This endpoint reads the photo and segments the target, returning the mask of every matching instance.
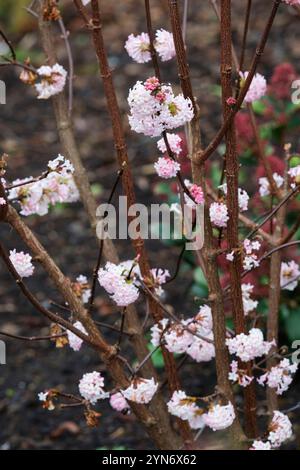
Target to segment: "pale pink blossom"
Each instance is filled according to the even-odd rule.
[[[243,189],[242,188],[238,188],[238,198],[239,208],[241,212],[247,211],[248,209],[249,196],[247,192]],[[225,193],[223,194],[227,195],[227,183],[225,183],[218,187]]]
[[[151,331],[151,343],[152,343],[154,347],[158,347],[161,343],[163,339],[165,333],[169,324],[169,320],[165,318],[152,326]]]
[[[43,66],[38,69],[37,73],[41,78],[41,82],[36,84],[35,83],[35,88],[38,93],[38,99],[47,99],[54,95],[61,93],[63,91],[66,81],[67,73],[65,69],[59,64],[55,64],[54,66]]]
[[[285,441],[289,440],[292,436],[292,426],[290,421],[288,417],[279,411],[274,411],[274,415],[269,427],[269,431],[268,440],[273,448],[277,448],[281,446]]]
[[[127,389],[121,391],[126,400],[141,404],[145,404],[149,403],[152,399],[158,388],[158,383],[155,382],[154,378],[149,379],[139,378],[135,378]]]
[[[171,352],[181,354],[186,352],[189,346],[193,343],[194,339],[194,335],[191,334],[187,329],[190,322],[187,320],[180,323],[174,324],[166,331],[164,335],[164,339],[166,344],[166,348]]]
[[[227,206],[223,203],[219,203],[215,202],[210,205],[209,211],[210,219],[213,225],[222,228],[226,227],[229,219],[228,211]]]
[[[161,29],[156,31],[155,40],[155,48],[159,55],[162,61],[167,61],[173,58],[176,54],[175,46],[174,43],[173,34],[163,29]]]
[[[79,275],[76,279],[76,287],[79,288],[81,299],[84,304],[88,303],[89,300],[91,296],[91,289],[89,286],[88,282],[87,277],[83,275]]]
[[[83,342],[84,341],[75,334],[69,330],[67,330],[67,335],[69,343],[69,346],[76,352],[80,350]],[[74,327],[78,329],[78,330],[87,335],[87,332],[81,322],[78,321],[74,323]]]
[[[162,287],[167,281],[167,280],[170,276],[170,271],[159,268],[154,268],[152,269],[151,270],[151,274],[152,274],[155,286],[154,285],[156,295],[160,297],[161,296],[163,295],[164,291]]]
[[[182,141],[181,137],[177,134],[173,133],[166,133],[166,137],[168,142],[168,144],[172,152],[178,155],[181,153],[182,149]],[[159,150],[163,153],[167,153],[167,147],[164,138],[162,138],[157,142],[157,146]]]
[[[254,378],[247,375],[246,371],[241,369],[239,369],[237,361],[232,361],[230,365],[231,370],[230,371],[228,375],[229,380],[233,382],[234,383],[238,383],[241,387],[246,387],[252,382]]]
[[[211,309],[208,305],[204,305],[200,307],[199,311],[196,315],[194,319],[196,323],[198,328],[200,328],[202,333],[209,333],[212,331],[213,325],[212,313]]]
[[[287,391],[289,387],[293,380],[293,376],[296,372],[298,368],[298,364],[291,364],[288,359],[283,359],[277,366],[273,366],[270,370],[264,374],[259,378],[257,380],[260,385],[266,385],[271,388],[276,389],[276,395],[282,395],[286,391]]]
[[[10,251],[10,257],[9,255],[10,260],[18,274],[21,278],[29,277],[33,275],[34,269],[35,269],[32,263],[32,258],[29,254],[22,252],[24,251],[18,252],[15,249]]]
[[[124,307],[136,301],[139,296],[139,291],[134,283],[135,277],[134,269],[129,268],[127,263],[121,263],[118,265],[107,261],[105,268],[100,268],[98,272],[98,279],[101,286],[105,289],[107,293],[111,295],[112,300],[119,306]],[[131,261],[131,267],[134,267],[134,261]]]
[[[269,196],[270,194],[270,186],[269,181],[267,177],[262,177],[258,179],[259,183],[259,192],[261,197]],[[277,188],[281,188],[283,186],[284,180],[282,176],[275,172],[274,174],[273,172],[273,178]]]
[[[174,178],[180,170],[180,164],[170,158],[165,157],[161,157],[154,163],[154,167],[158,175],[159,176],[164,179]]]
[[[168,409],[169,413],[185,421],[188,421],[191,428],[194,429],[200,429],[204,427],[204,423],[202,418],[203,412],[195,403],[196,400],[192,397],[187,396],[184,391],[179,390],[174,392],[170,400],[167,404]]]
[[[48,174],[40,180],[32,183],[32,178],[26,178],[22,180],[15,180],[12,185],[18,185],[9,191],[8,200],[18,200],[21,207],[21,215],[28,216],[34,214],[41,216],[48,214],[50,206],[60,203],[71,203],[79,200],[79,193],[74,180],[73,175],[74,169],[70,162],[60,155],[55,159],[48,162]]]
[[[247,271],[256,268],[260,265],[260,262],[258,257],[257,254],[253,253],[255,251],[259,251],[260,247],[261,247],[261,243],[257,240],[252,241],[248,239],[245,239],[243,244],[245,255],[244,254],[243,265],[243,269]]]
[[[299,265],[293,260],[287,263],[283,262],[282,261],[281,268],[281,278],[280,280],[281,288],[284,289],[291,291],[295,290],[298,284],[300,276],[300,272]]]
[[[288,173],[295,181],[295,182],[299,184],[300,182],[300,165],[297,165],[289,170]]]
[[[125,44],[125,48],[129,56],[134,60],[139,63],[145,63],[151,61],[150,46],[150,42],[149,35],[143,32],[136,36],[134,34],[130,34]]]
[[[201,334],[201,338],[195,335],[193,336],[193,340],[190,346],[186,349],[186,353],[191,357],[198,363],[203,362],[207,362],[211,360],[215,357],[215,349],[214,344],[210,341],[213,341],[214,337],[212,332],[208,333],[204,333],[201,329],[195,332]]]
[[[248,450],[256,450],[254,451],[260,450],[265,451],[272,450],[270,442],[264,442],[260,440],[257,440],[253,442],[252,447]]]
[[[257,73],[253,78],[253,79],[250,86],[245,98],[245,102],[247,103],[251,103],[261,98],[266,94],[267,88],[267,84],[266,80],[261,74]],[[241,85],[243,86],[248,76],[249,72],[243,72],[245,73],[240,72],[240,74],[242,81]]]
[[[258,301],[256,301],[251,298],[251,293],[252,295],[254,287],[252,284],[248,283],[246,284],[242,284],[242,294],[243,300],[244,314],[247,315],[254,310],[255,310],[258,304]]]
[[[2,197],[0,197],[0,205],[3,205],[1,206],[6,205],[6,200]]]
[[[112,394],[110,398],[109,402],[112,408],[117,411],[121,412],[129,409],[129,406],[126,400],[122,394],[123,393],[117,392],[119,393]]]
[[[210,427],[214,431],[225,429],[231,426],[235,418],[235,413],[234,408],[231,402],[226,405],[221,405],[217,404],[212,406],[207,413],[203,415],[203,420],[206,426]]]
[[[180,95],[175,96],[170,85],[161,84],[156,77],[151,77],[144,82],[138,81],[129,92],[128,101],[130,108],[129,122],[132,130],[138,133],[142,133],[147,136],[155,137],[160,135],[165,131],[169,129],[174,129],[183,125],[190,121],[193,117],[194,113],[192,103],[190,99]]]
[[[84,374],[79,383],[79,391],[81,395],[84,399],[88,401],[92,404],[96,404],[97,401],[109,398],[109,393],[106,393],[103,388],[104,386],[104,379],[99,372],[94,371],[94,372]]]
[[[264,341],[263,333],[260,329],[256,328],[252,328],[249,332],[249,334],[242,333],[232,338],[226,340],[226,345],[228,346],[230,354],[236,354],[241,360],[245,362],[250,361],[258,357],[268,354],[272,346],[276,345],[275,341],[269,342]]]

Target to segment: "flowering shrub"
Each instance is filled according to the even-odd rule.
[[[187,61],[189,45],[181,30],[181,19],[176,0],[168,1],[172,31],[152,30],[150,2],[145,2],[147,32],[135,32],[129,35],[124,45],[126,52],[140,67],[140,79],[124,92],[127,102],[127,116],[122,117],[111,75],[102,28],[102,13],[96,0],[74,0],[75,10],[91,34],[100,69],[107,106],[110,116],[118,164],[118,174],[109,199],[110,205],[121,180],[124,194],[132,207],[136,201],[134,179],[126,148],[124,122],[127,117],[129,129],[145,144],[156,138],[156,154],[150,170],[159,182],[155,188],[184,224],[186,205],[191,209],[193,228],[204,234],[204,246],[186,254],[185,240],[167,240],[167,246],[182,245],[173,274],[160,264],[157,268],[151,268],[141,229],[136,238],[132,238],[133,260],[120,261],[114,242],[108,237],[99,239],[94,272],[69,279],[38,240],[27,221],[28,217],[45,217],[58,204],[82,201],[92,228],[97,224],[95,199],[72,130],[72,94],[73,66],[67,70],[57,62],[55,33],[59,27],[70,55],[70,46],[58,1],[41,0],[33,14],[39,18],[43,48],[48,60],[35,68],[29,59],[19,61],[13,45],[1,34],[9,50],[3,64],[20,68],[20,86],[31,87],[40,99],[53,101],[57,128],[63,153],[50,161],[38,177],[23,176],[11,182],[9,161],[4,154],[0,161],[0,224],[8,224],[21,238],[27,249],[20,252],[1,236],[0,256],[15,282],[32,306],[51,323],[49,338],[58,348],[67,345],[81,358],[85,344],[95,351],[100,371],[82,372],[73,394],[59,389],[41,390],[37,398],[47,410],[77,406],[82,407],[88,426],[97,426],[104,403],[109,402],[111,413],[131,413],[144,427],[158,448],[169,449],[202,448],[201,432],[229,430],[231,449],[276,450],[292,439],[293,432],[288,410],[283,413],[279,397],[289,390],[298,369],[287,346],[282,344],[291,330],[292,311],[285,305],[285,295],[296,295],[300,277],[299,257],[297,248],[299,235],[300,156],[290,142],[292,129],[299,131],[299,104],[290,103],[291,83],[297,76],[292,64],[280,64],[269,80],[257,71],[278,9],[299,6],[299,0],[274,1],[248,71],[244,71],[244,59],[239,60],[228,31],[232,29],[230,17],[231,3],[223,0],[220,8],[212,1],[220,17],[221,85],[223,122],[218,132],[206,147],[201,144],[201,94],[195,97]],[[186,359],[193,364],[206,362],[216,370],[216,381],[209,396],[193,395],[181,383],[179,372]],[[63,302],[41,303],[24,280],[39,275],[38,262],[52,280],[63,298]],[[165,304],[169,283],[180,285],[180,277],[193,270],[194,282],[183,312],[170,297],[170,305]],[[105,296],[120,317],[116,325],[98,321],[95,312],[97,289]],[[167,70],[162,73],[161,63],[176,58],[181,89],[168,81]],[[247,34],[249,23],[245,20],[243,56],[247,53]],[[155,367],[155,356],[158,352],[165,377]],[[104,328],[114,330],[119,338],[113,343]],[[197,211],[203,209],[203,224],[197,227]],[[145,78],[145,63],[154,68],[149,78]],[[131,343],[134,358],[126,348],[125,335]],[[259,406],[257,390],[268,398]],[[132,222],[132,213],[124,220],[129,227]],[[242,420],[240,402],[244,407]],[[61,399],[69,401],[61,406]]]

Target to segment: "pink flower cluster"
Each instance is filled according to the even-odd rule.
[[[81,299],[81,300],[84,304],[88,303],[89,300],[91,296],[91,291],[90,287],[88,283],[87,277],[83,275],[79,275],[76,279],[76,283],[73,283],[73,288]]]
[[[69,330],[67,330],[67,335],[70,348],[77,352],[78,351],[80,350],[83,342],[84,341],[75,334]],[[78,330],[87,335],[87,332],[81,322],[78,321],[74,323],[74,328],[75,326]]]
[[[6,205],[6,200],[2,197],[0,197],[0,205]]]
[[[269,371],[264,374],[257,380],[260,385],[266,385],[271,388],[276,389],[277,395],[282,395],[286,391],[287,391],[289,387],[293,380],[293,374],[295,374],[299,366],[295,363],[292,365],[288,359],[284,359],[276,366],[272,367]]]
[[[239,208],[241,212],[247,211],[248,210],[249,196],[247,192],[243,189],[242,188],[238,188],[238,198]],[[227,185],[226,183],[218,187],[224,192],[225,195],[227,195]]]
[[[9,191],[8,200],[18,200],[21,207],[21,214],[25,216],[36,214],[41,216],[46,215],[49,211],[50,206],[60,203],[71,203],[79,200],[79,193],[74,181],[73,176],[74,169],[68,160],[65,160],[63,156],[59,155],[56,159],[48,163],[48,172],[47,176],[42,178],[38,181],[30,183],[33,178],[26,178],[22,180],[15,180],[12,185],[16,186]]]
[[[173,133],[166,133],[166,138],[169,146],[172,152],[177,155],[181,155],[180,154],[182,150],[182,141],[181,137],[177,134]],[[164,138],[162,138],[157,142],[157,146],[159,150],[163,153],[167,153],[167,147]]]
[[[102,267],[98,272],[98,279],[100,284],[106,291],[110,295],[112,300],[120,307],[125,307],[135,302],[139,296],[139,291],[134,282],[136,275],[136,270],[133,269],[135,265],[134,260],[130,262],[124,262],[117,265],[111,262],[107,262],[104,269]]]
[[[259,179],[259,192],[261,197],[269,196],[270,194],[270,186],[269,181],[267,177],[262,177],[260,178]],[[275,172],[274,174],[273,172],[273,178],[277,187],[277,188],[281,188],[283,186],[284,180],[282,176]]]
[[[81,395],[84,399],[88,401],[92,404],[96,404],[97,401],[109,398],[109,393],[106,393],[103,388],[104,386],[104,379],[99,372],[94,371],[94,372],[84,374],[79,383],[79,391]]]
[[[281,445],[292,437],[292,426],[290,421],[288,417],[279,411],[274,411],[273,418],[269,426],[269,433],[265,442],[258,440],[254,441],[252,446],[249,450],[270,450],[279,448]]]
[[[129,409],[130,408],[126,400],[122,394],[123,393],[118,392],[116,393],[111,395],[110,399],[109,401],[112,408],[117,411],[122,412]]]
[[[129,56],[134,60],[139,63],[145,63],[151,60],[150,46],[150,42],[149,35],[143,32],[140,34],[135,36],[134,34],[130,34],[125,44],[125,48]],[[176,54],[174,42],[172,33],[162,29],[156,31],[154,45],[155,49],[162,61],[167,61],[173,58]]]
[[[258,252],[261,246],[261,243],[257,240],[252,241],[248,239],[245,239],[243,245],[244,249],[244,253],[243,266],[246,271],[250,270],[259,266],[259,262],[257,254],[253,252]]]
[[[170,400],[167,404],[168,409],[169,413],[183,420],[183,421],[187,421],[192,429],[201,429],[205,426],[203,418],[204,411],[196,405],[194,398],[187,396],[184,391],[179,390],[174,392]]]
[[[244,313],[246,316],[251,312],[256,309],[257,305],[258,305],[258,301],[256,301],[251,298],[251,293],[252,295],[254,287],[252,284],[248,283],[246,284],[242,284],[242,291],[243,301]]]
[[[145,404],[149,403],[152,399],[158,388],[158,383],[155,382],[154,378],[149,379],[139,378],[135,378],[127,389],[121,391],[121,392],[125,399],[139,404]]]
[[[288,173],[295,181],[298,185],[300,182],[300,165],[297,165],[289,170]]]
[[[132,130],[138,133],[142,133],[147,136],[155,137],[161,135],[163,131],[179,127],[192,120],[194,114],[192,102],[189,98],[185,98],[182,94],[175,96],[170,85],[162,85],[156,77],[151,77],[144,82],[138,81],[129,92],[128,101],[130,108],[129,122]]]
[[[225,228],[229,219],[228,210],[226,204],[222,203],[214,202],[210,205],[209,212],[211,223],[217,227],[221,228]]]
[[[154,167],[159,177],[166,179],[174,178],[180,170],[180,164],[170,158],[166,157],[161,157],[154,163]]]
[[[228,375],[229,380],[233,382],[234,383],[238,383],[241,387],[246,387],[253,381],[253,377],[248,376],[245,370],[241,369],[239,369],[237,361],[232,361],[230,365],[231,370]]]
[[[23,252],[17,252],[16,249],[15,249],[10,251],[10,257],[9,255],[10,260],[18,274],[21,278],[29,277],[33,275],[34,269],[35,269],[32,263],[32,257],[28,254]]]
[[[249,332],[249,334],[242,333],[232,338],[226,340],[226,344],[228,347],[230,354],[234,354],[238,356],[242,361],[247,362],[252,360],[256,358],[268,354],[272,346],[276,345],[275,341],[269,342],[264,341],[263,333],[260,329],[256,328],[252,328]]]
[[[55,64],[54,66],[43,66],[38,69],[37,73],[41,78],[41,82],[36,84],[35,88],[38,93],[38,99],[47,99],[54,95],[61,93],[63,91],[66,81],[67,73],[65,69],[59,64]]]
[[[235,417],[235,411],[233,405],[229,401],[227,405],[223,405],[217,404],[210,407],[208,413],[204,414],[203,417],[204,424],[209,427],[214,431],[221,430],[225,429],[231,426],[234,421]]]
[[[266,80],[261,74],[257,73],[253,78],[253,79],[250,86],[245,98],[245,102],[247,103],[251,103],[260,99],[266,94],[267,88],[267,84]],[[243,87],[244,84],[249,74],[249,72],[243,72],[245,73],[240,72],[241,80],[241,86]]]
[[[212,321],[211,308],[204,304],[200,309],[197,315],[191,319],[185,320],[180,323],[169,322],[166,318],[151,328],[151,342],[156,347],[163,343],[165,343],[167,349],[171,352],[181,354],[186,353],[196,361],[199,362],[206,362],[215,357],[215,350],[213,342]]]
[[[188,190],[192,197],[192,199],[188,194],[184,193],[185,204],[193,208],[197,206],[196,205],[200,204],[204,204],[204,193],[202,187],[192,183],[188,180],[186,179],[184,182]]]
[[[297,287],[300,277],[300,271],[299,266],[294,260],[291,261],[287,263],[286,262],[282,262],[281,267],[281,276],[280,280],[281,288],[287,290],[292,291]]]

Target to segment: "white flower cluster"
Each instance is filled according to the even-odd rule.
[[[259,262],[257,254],[253,253],[260,250],[261,244],[258,240],[250,241],[249,239],[245,239],[243,244],[245,255],[244,253],[243,266],[246,271],[250,270],[259,266]]]
[[[276,389],[276,395],[282,395],[286,391],[287,391],[289,387],[293,380],[293,374],[295,374],[299,366],[295,363],[292,363],[292,365],[288,359],[283,359],[277,366],[273,366],[270,370],[264,374],[259,378],[257,380],[260,385],[266,385],[271,388]]]
[[[254,287],[252,284],[248,283],[246,284],[242,284],[242,293],[243,301],[244,313],[246,316],[251,312],[256,309],[257,305],[258,305],[258,301],[256,301],[251,298],[251,293],[252,295]]]
[[[190,99],[185,97],[181,94],[175,96],[170,85],[162,85],[156,77],[148,78],[145,82],[138,81],[129,92],[128,101],[130,108],[129,122],[132,130],[138,133],[142,133],[147,136],[155,137],[161,135],[165,130],[179,127],[191,121],[194,115],[193,106]]]
[[[209,212],[211,223],[217,227],[221,228],[225,228],[229,219],[228,210],[227,206],[223,203],[214,202],[210,205]]]
[[[94,372],[84,374],[79,383],[79,391],[81,395],[84,399],[88,401],[92,404],[96,404],[97,401],[109,398],[109,393],[106,393],[103,388],[104,386],[104,379],[99,372],[94,371]]]
[[[269,181],[267,177],[262,177],[260,178],[259,179],[259,192],[261,197],[268,196],[270,195],[270,186]],[[275,172],[274,174],[273,172],[273,178],[278,189],[282,187],[284,182],[284,180],[282,176]]]
[[[138,35],[130,34],[125,44],[125,48],[129,56],[134,60],[139,63],[145,63],[151,60],[150,46],[150,42],[149,35],[143,32]],[[176,52],[173,38],[173,34],[163,29],[161,29],[156,31],[154,45],[155,49],[160,57],[162,61],[167,61],[171,59],[175,56]]]
[[[35,269],[32,263],[32,257],[28,254],[23,252],[17,252],[16,249],[15,249],[10,251],[10,257],[9,255],[10,260],[18,274],[21,278],[29,277],[33,275],[34,269]]]
[[[54,95],[61,93],[63,91],[66,81],[67,73],[65,69],[59,64],[55,64],[54,66],[42,66],[37,70],[37,74],[41,77],[41,82],[36,84],[35,87],[38,94],[38,99],[47,99]]]
[[[170,414],[188,422],[192,429],[201,429],[205,426],[209,427],[214,431],[225,429],[232,425],[235,418],[235,413],[234,408],[231,402],[226,405],[215,404],[210,406],[207,412],[196,405],[196,399],[192,397],[187,396],[184,391],[179,390],[174,392],[170,400],[167,404]]]
[[[225,429],[231,426],[235,418],[235,411],[233,406],[231,402],[226,405],[219,405],[221,404],[214,405],[209,409],[208,413],[204,414],[203,417],[204,424],[209,427],[214,431],[221,430]]]
[[[297,287],[300,277],[300,272],[299,265],[293,260],[287,263],[282,261],[281,268],[281,275],[280,280],[281,288],[287,290],[292,291]]]
[[[139,296],[139,292],[138,288],[135,284],[137,269],[133,260],[130,262],[124,262],[117,265],[113,263],[109,262],[106,263],[105,268],[101,268],[98,272],[98,279],[100,284],[106,291],[110,295],[112,300],[120,307],[125,307],[135,302]]]
[[[184,391],[179,390],[174,392],[170,400],[167,404],[168,409],[169,413],[183,420],[183,421],[187,421],[192,429],[201,429],[205,426],[203,418],[204,411],[196,405],[196,401],[193,397],[188,397]]]
[[[234,354],[238,356],[242,361],[247,362],[267,354],[270,351],[271,347],[276,345],[275,341],[269,342],[264,341],[263,333],[260,329],[256,328],[252,328],[249,332],[249,334],[242,333],[232,338],[226,340],[226,344],[228,347],[230,354]]]
[[[156,347],[163,343],[170,352],[181,354],[186,353],[197,362],[206,362],[215,357],[215,348],[213,343],[212,320],[211,310],[209,306],[205,305],[200,308],[198,313],[195,317],[185,320],[180,323],[176,323],[170,322],[165,318],[151,328],[151,342]]]
[[[269,426],[269,433],[267,437],[265,442],[260,440],[254,441],[250,450],[268,450],[277,449],[284,443],[292,437],[292,426],[290,421],[288,417],[279,411],[274,411],[273,418]]]
[[[250,198],[248,194],[244,189],[240,188],[238,188],[238,202],[240,211],[243,212],[248,210],[248,206],[249,200]],[[222,190],[225,195],[227,195],[227,185],[225,182],[223,185],[219,186],[219,189]]]
[[[145,404],[149,403],[152,399],[158,388],[158,383],[155,382],[154,378],[149,379],[139,378],[135,378],[127,389],[121,391],[121,392],[125,399],[139,404]]]
[[[40,216],[46,215],[49,211],[50,206],[60,203],[71,203],[79,200],[79,193],[74,181],[73,176],[74,169],[70,162],[60,154],[56,159],[48,163],[48,174],[39,180],[31,183],[32,178],[28,178],[21,180],[15,180],[12,185],[16,186],[9,191],[8,200],[17,200],[21,207],[20,213],[25,216],[36,214]]]
[[[238,383],[241,387],[246,387],[253,381],[253,377],[248,376],[245,370],[241,369],[239,369],[237,361],[232,361],[230,365],[231,369],[231,370],[228,375],[229,380],[233,382],[234,383]]]
[[[77,352],[78,351],[80,350],[83,342],[84,341],[75,334],[69,330],[67,330],[67,335],[70,348]],[[87,332],[81,322],[78,321],[74,323],[74,328],[75,326],[78,330],[87,335]]]

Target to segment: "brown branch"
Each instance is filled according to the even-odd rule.
[[[127,198],[128,206],[134,205],[136,200],[132,176],[127,151],[120,111],[116,95],[111,72],[108,62],[102,31],[102,20],[98,0],[92,0],[92,22],[93,26],[91,32],[94,45],[97,56],[107,102],[107,106],[111,119],[113,134],[119,167],[123,169],[122,182],[124,191]],[[140,238],[132,241],[136,254],[139,258],[139,263],[143,278],[152,278],[144,241]],[[167,371],[168,371],[170,380],[170,389],[173,391],[179,388],[175,362],[173,357],[167,350],[163,350],[163,354]],[[149,308],[156,322],[160,321],[163,317],[162,313],[157,304],[153,303]]]
[[[245,59],[245,55],[247,42],[247,39],[249,27],[250,18],[252,5],[252,0],[247,0],[247,7],[246,11],[244,27],[242,43],[240,60],[239,63],[239,70],[243,70],[244,63]]]
[[[227,119],[223,124],[221,128],[216,135],[209,145],[202,151],[198,155],[198,163],[204,163],[212,154],[218,147],[229,128],[236,114],[240,109],[243,103],[245,97],[249,89],[255,74],[258,65],[261,57],[263,53],[275,18],[280,4],[282,0],[275,0],[273,4],[272,10],[269,17],[264,31],[262,37],[254,55],[248,76],[238,97],[236,105],[231,109]]]
[[[226,332],[225,315],[222,291],[216,260],[215,250],[212,227],[210,220],[208,206],[206,201],[205,207],[204,222],[204,246],[202,250],[204,260],[206,268],[206,274],[209,292],[209,300],[211,304],[213,319],[213,327],[216,356],[216,366],[218,386],[226,398],[234,404],[235,401],[231,385],[228,378],[228,374],[230,369],[228,351],[226,345]],[[177,61],[181,83],[183,93],[194,101],[193,94],[186,57],[184,42],[181,34],[179,13],[177,1],[173,0],[169,0],[169,7],[171,15],[172,30],[175,44]],[[193,179],[195,184],[202,186],[207,201],[206,182],[204,172],[203,165],[199,165],[199,160],[198,155],[201,154],[201,143],[199,113],[198,107],[191,125],[191,156]],[[235,446],[239,447],[240,443],[243,439],[243,434],[238,419],[236,419],[232,428]]]
[[[227,226],[227,233],[228,249],[231,251],[237,249],[239,245],[238,228],[238,217],[239,213],[238,194],[238,183],[239,165],[236,144],[236,138],[234,122],[233,120],[225,133],[226,149],[226,158],[227,204],[229,216],[229,220]],[[224,122],[228,119],[230,114],[230,108],[227,103],[227,99],[232,96],[232,49],[231,26],[231,0],[221,0],[221,79]],[[246,333],[245,319],[241,286],[242,259],[241,255],[238,251],[230,264],[229,269],[231,284],[231,301],[233,317],[235,328],[235,334]],[[250,437],[255,437],[257,433],[256,414],[256,401],[254,384],[250,384],[244,391],[245,405],[246,434]],[[251,363],[241,364],[251,376]]]

